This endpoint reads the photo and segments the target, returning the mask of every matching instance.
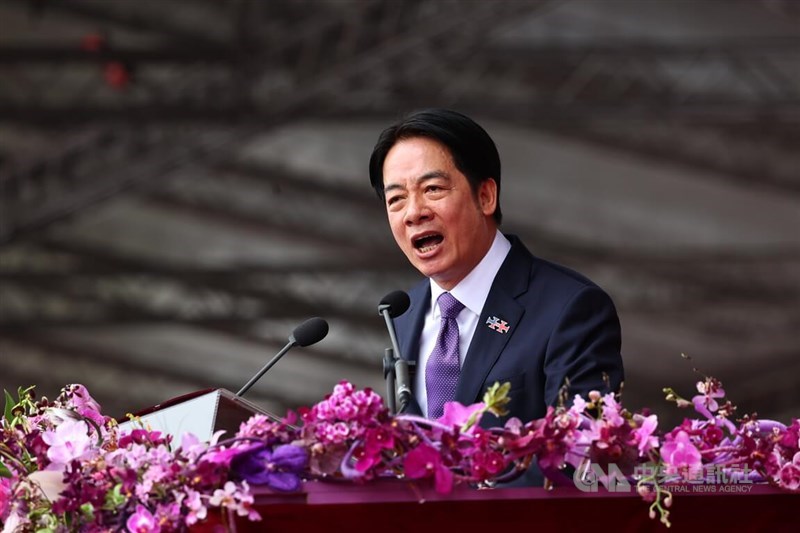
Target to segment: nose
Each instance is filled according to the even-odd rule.
[[[404,222],[407,226],[411,226],[427,220],[431,218],[431,212],[423,196],[414,194],[410,194],[406,202],[406,207],[404,215]]]

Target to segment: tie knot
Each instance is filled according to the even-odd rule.
[[[456,318],[460,312],[465,306],[448,292],[443,292],[438,298],[438,302],[442,318],[447,319]]]

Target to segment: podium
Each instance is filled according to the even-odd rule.
[[[232,437],[238,431],[240,424],[255,414],[261,414],[277,421],[276,417],[249,401],[225,389],[205,389],[180,396],[135,413],[142,423],[154,430],[166,435],[172,435],[174,443],[179,443],[183,434],[189,432],[197,436],[200,441],[209,441],[216,431],[226,430],[225,437]],[[121,429],[126,431],[140,426],[126,419],[118,421]]]
[[[190,530],[205,533],[222,531],[243,532],[281,532],[314,531],[446,533],[454,531],[570,531],[661,532],[670,531],[656,519],[649,519],[649,505],[633,491],[610,493],[601,488],[596,492],[585,493],[570,485],[547,490],[540,488],[500,488],[480,490],[458,485],[451,494],[442,495],[435,492],[429,480],[416,482],[396,479],[358,484],[339,480],[306,482],[301,491],[289,494],[275,492],[265,487],[252,487],[255,508],[262,516],[262,522],[252,522],[231,512],[210,508],[208,518]],[[737,491],[711,490],[705,485],[679,485],[667,488],[674,493],[670,511],[671,531],[797,531],[797,510],[800,505],[800,494],[787,492],[766,485],[750,484]],[[226,430],[231,437],[243,422],[256,413],[277,420],[275,416],[225,389],[206,389],[175,398],[136,414],[153,429],[171,435],[178,443],[184,432],[192,432],[202,440],[209,440],[215,431]]]
[[[221,515],[209,516],[209,520],[190,529],[196,532],[218,531],[222,522],[227,523],[228,531],[243,532],[338,531],[391,533],[395,532],[518,531],[600,532],[737,531],[796,531],[799,494],[782,491],[766,485],[753,485],[748,493],[701,492],[675,493],[670,513],[672,528],[668,529],[656,519],[648,518],[649,505],[634,493],[609,493],[602,489],[595,493],[584,493],[573,487],[558,487],[552,490],[537,488],[512,488],[481,490],[458,487],[449,495],[438,495],[428,484],[391,480],[358,485],[341,482],[308,482],[301,493],[281,494],[254,486],[255,505],[262,517],[262,522],[251,522],[230,512],[223,522]]]

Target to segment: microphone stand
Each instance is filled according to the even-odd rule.
[[[292,337],[290,341],[255,375],[235,394],[235,397],[241,397],[284,355],[292,348],[298,344]]]
[[[412,396],[410,385],[410,367],[416,363],[405,360],[397,356],[394,361],[394,367],[397,384],[397,394],[400,403],[398,413],[402,414],[407,410]]]
[[[384,318],[390,337],[392,347],[385,350],[383,365],[384,377],[387,382],[387,399],[390,411],[393,414],[405,412],[412,396],[410,385],[409,368],[412,363],[396,355],[400,353],[399,345],[396,335],[395,329],[390,316],[390,305],[382,304],[379,308],[379,312]],[[397,404],[399,399],[399,411]]]
[[[395,359],[392,348],[386,348],[383,360],[383,375],[386,382],[386,396],[389,409],[391,414],[396,414],[397,410],[396,406],[395,371]]]
[[[387,402],[391,414],[400,414],[405,412],[409,405],[412,394],[410,387],[410,367],[413,367],[415,363],[395,356],[392,348],[386,348],[383,360],[383,373],[386,380],[387,392]],[[397,401],[399,399],[400,404],[398,410]]]

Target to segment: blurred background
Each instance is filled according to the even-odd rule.
[[[369,186],[367,162],[378,132],[405,112],[422,107],[448,106],[471,115],[492,134],[502,156],[503,231],[519,234],[534,254],[582,271],[612,294],[621,315],[626,376],[624,399],[630,409],[647,405],[665,419],[678,422],[684,414],[663,400],[662,387],[671,386],[691,397],[699,371],[719,377],[742,414],[752,412],[786,421],[800,414],[800,56],[800,2],[781,0],[348,1],[340,0],[3,0],[0,14],[0,388],[34,384],[50,398],[66,383],[83,382],[113,417],[204,387],[240,388],[285,342],[292,328],[310,316],[323,316],[332,324],[329,336],[315,347],[293,349],[247,395],[273,413],[316,402],[342,378],[384,392],[380,360],[389,341],[376,305],[387,292],[412,286],[418,276],[394,245],[382,206]]]

